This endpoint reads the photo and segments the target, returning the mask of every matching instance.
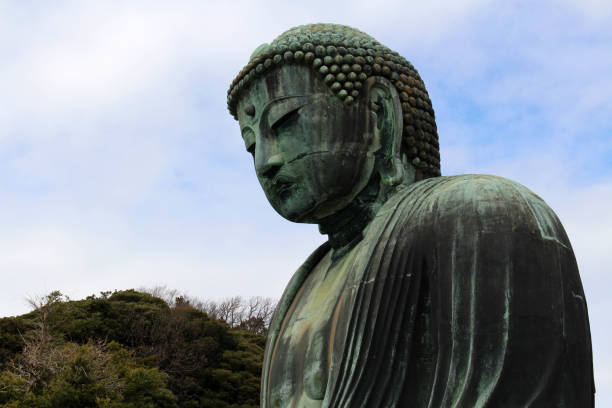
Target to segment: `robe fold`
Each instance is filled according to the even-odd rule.
[[[322,406],[333,408],[364,407],[594,407],[594,393],[591,344],[586,303],[573,251],[560,221],[543,200],[519,184],[499,177],[480,175],[430,178],[401,188],[385,202],[364,232],[348,281],[338,302],[338,321],[333,336],[328,379]],[[261,407],[269,407],[269,375],[272,353],[288,311],[305,279],[331,247],[326,243],[315,251],[293,276],[282,297],[270,327],[262,377]]]

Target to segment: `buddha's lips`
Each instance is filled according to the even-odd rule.
[[[294,188],[297,180],[296,178],[281,172],[281,173],[277,174],[274,178],[269,185],[273,191],[281,197],[285,197],[289,192],[290,190]]]
[[[293,189],[294,185],[292,184],[282,184],[275,188],[278,195],[282,198],[285,198],[292,189]]]
[[[284,168],[281,168],[276,175],[272,178],[271,183],[272,185],[277,186],[275,185],[293,184],[298,181],[297,177],[291,174]]]

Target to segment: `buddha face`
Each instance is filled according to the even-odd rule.
[[[344,209],[367,184],[373,172],[375,143],[373,143],[365,103],[360,100],[347,107],[309,67],[297,65],[285,65],[257,79],[240,100],[237,111],[240,126],[246,149],[253,155],[256,174],[268,200],[277,212],[291,221],[316,223]]]

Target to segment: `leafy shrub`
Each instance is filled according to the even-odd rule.
[[[232,329],[223,321],[216,320],[186,301],[176,302],[171,307],[163,300],[147,293],[127,290],[71,302],[57,291],[34,303],[35,311],[22,316],[0,319],[0,406],[10,408],[92,407],[125,408],[258,407],[259,385],[265,337],[245,330]]]

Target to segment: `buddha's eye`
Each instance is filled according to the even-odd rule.
[[[278,131],[282,129],[292,125],[296,121],[299,116],[299,108],[294,109],[294,110],[287,112],[272,125],[271,127],[274,131]]]
[[[289,98],[277,103],[270,108],[268,115],[268,124],[272,130],[278,130],[291,124],[299,117],[299,109],[308,102],[306,98],[302,97],[296,97],[292,98]]]
[[[255,153],[255,147],[256,145],[255,140],[255,136],[254,132],[251,128],[247,127],[242,130],[242,135],[246,150],[254,157]]]

